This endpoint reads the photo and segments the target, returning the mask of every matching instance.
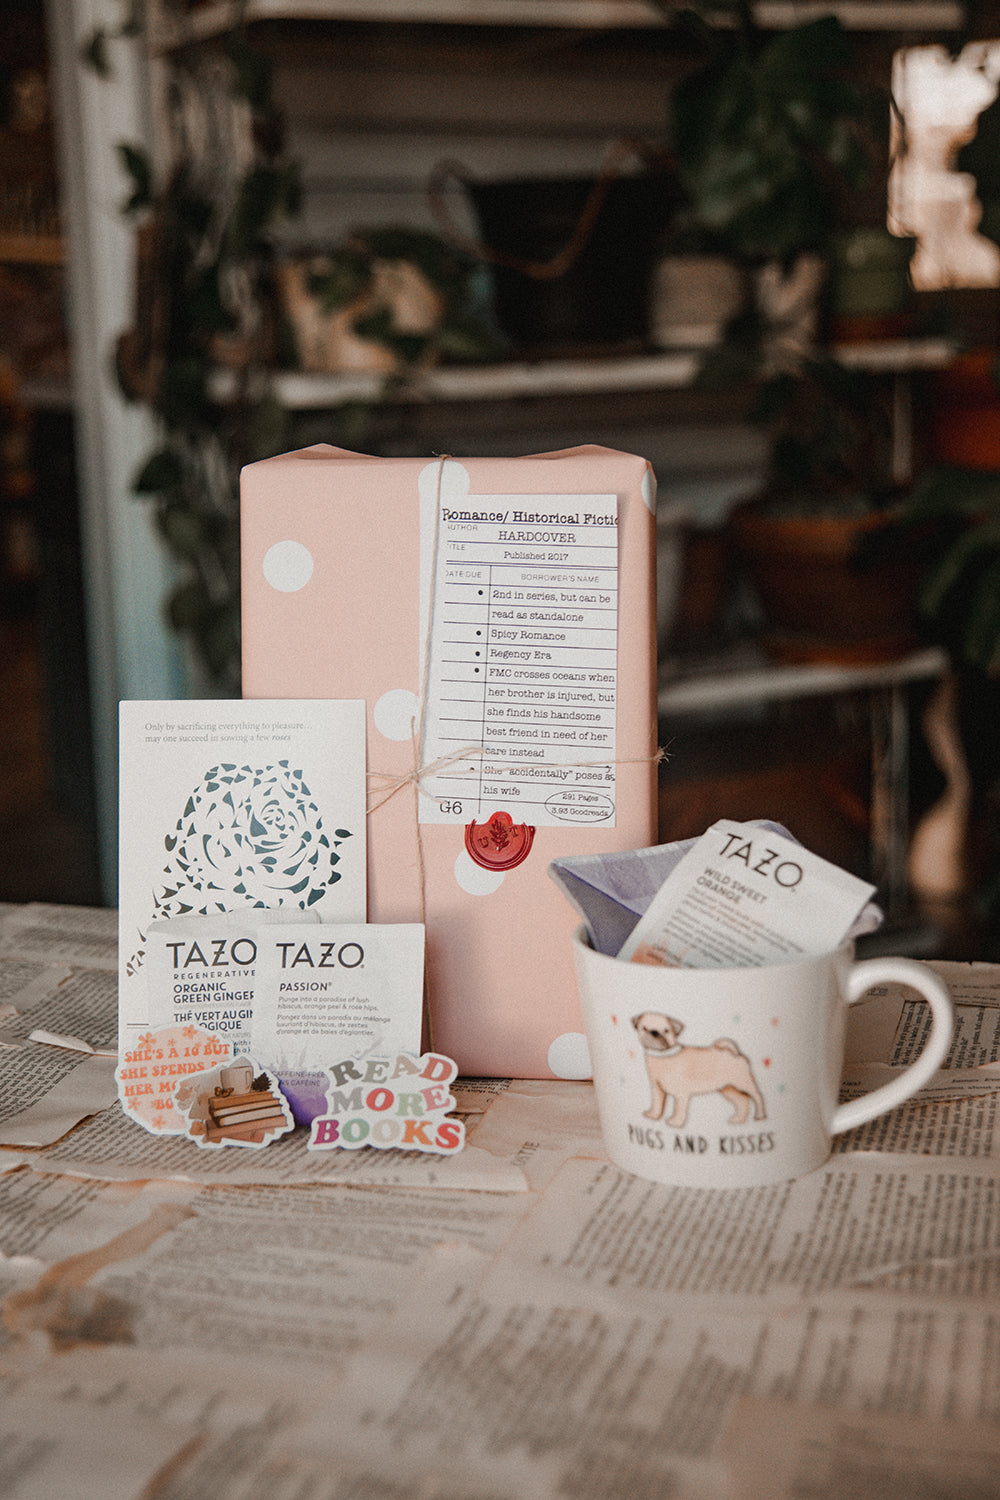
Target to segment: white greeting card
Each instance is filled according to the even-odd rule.
[[[366,911],[365,717],[362,700],[276,700],[125,701],[120,706],[119,995],[119,1046],[127,1050],[149,1026],[146,984],[147,935],[151,922],[191,916],[281,908],[322,921],[364,922]]]
[[[252,1042],[256,1056],[277,1075],[299,1123],[307,1123],[326,1110],[327,1070],[332,1060],[343,1056],[419,1051],[423,1005],[424,927],[420,924],[266,926],[258,934]]]

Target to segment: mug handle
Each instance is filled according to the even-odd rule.
[[[928,1081],[944,1060],[951,1040],[953,1027],[953,1008],[948,988],[932,970],[914,960],[886,957],[860,961],[853,964],[848,976],[846,997],[849,1004],[856,1004],[874,985],[890,982],[902,983],[919,991],[929,1004],[932,1012],[931,1028],[923,1049],[915,1061],[901,1071],[898,1077],[872,1091],[839,1106],[834,1113],[830,1129],[832,1134],[837,1134],[866,1122],[896,1106],[911,1096]]]

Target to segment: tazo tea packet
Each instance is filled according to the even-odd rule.
[[[736,967],[775,964],[834,950],[844,942],[876,889],[789,839],[753,824],[721,820],[708,829],[670,873],[618,954],[627,960],[677,967]]]
[[[290,908],[275,908],[216,913],[212,916],[182,917],[150,923],[146,933],[146,990],[148,1022],[153,1028],[191,1023],[228,1037],[235,1051],[252,1047],[254,993],[259,930],[274,923],[318,925],[319,915]]]
[[[308,1123],[325,1109],[330,1061],[346,1056],[420,1051],[423,999],[424,927],[415,923],[390,924],[270,925],[259,930],[253,1029],[254,1052],[276,1074],[299,1123]]]

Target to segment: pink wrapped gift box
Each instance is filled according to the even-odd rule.
[[[364,698],[368,707],[368,921],[427,923],[428,1045],[456,1060],[463,1075],[541,1077],[590,1076],[570,947],[576,914],[547,872],[550,859],[649,846],[656,834],[655,600],[655,484],[645,459],[592,446],[521,458],[376,459],[319,445],[249,465],[242,475],[243,681],[245,697]]]

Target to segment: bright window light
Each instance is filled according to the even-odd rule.
[[[971,176],[955,171],[954,160],[957,149],[975,135],[977,115],[995,98],[1000,82],[1000,41],[969,44],[955,59],[941,46],[904,49],[894,58],[893,93],[905,124],[905,149],[896,126],[895,163],[889,181],[889,225],[894,233],[914,235],[919,243],[910,267],[915,288],[927,291],[953,287],[986,287],[1000,284],[1000,249],[976,231],[980,213]]]

